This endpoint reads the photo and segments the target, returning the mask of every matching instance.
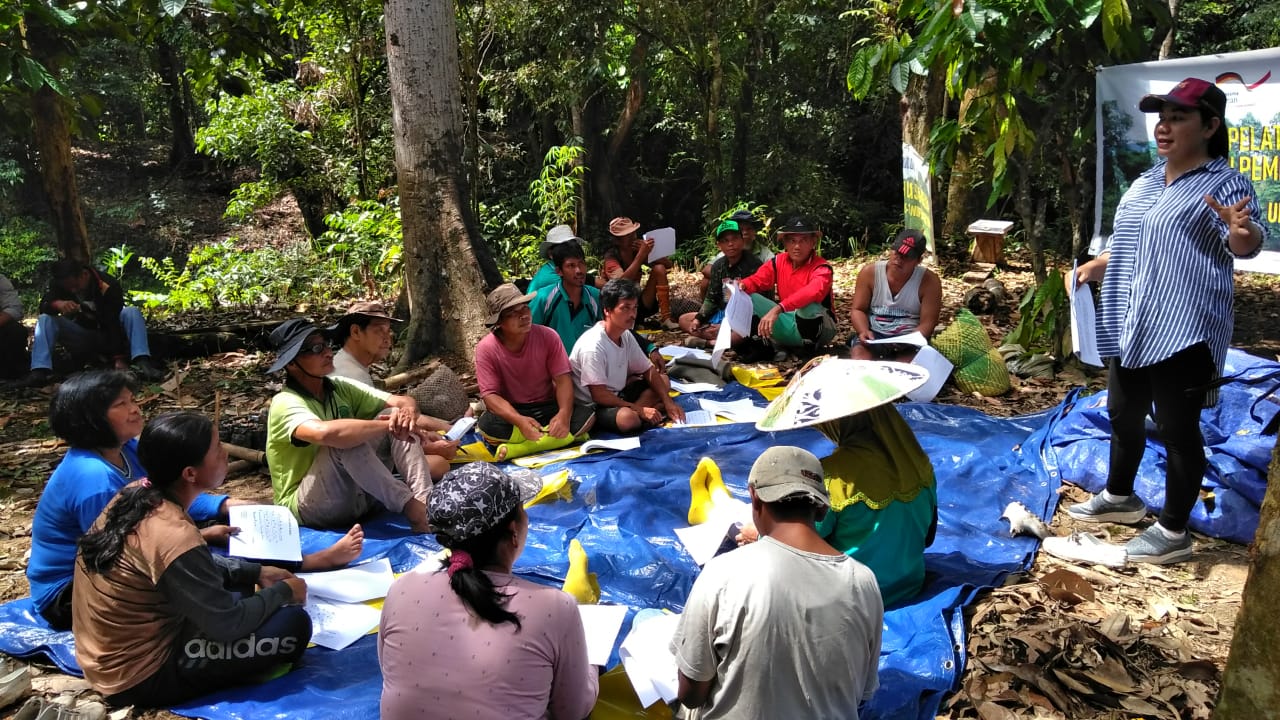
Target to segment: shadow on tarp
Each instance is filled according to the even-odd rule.
[[[1201,412],[1201,427],[1205,438],[1208,465],[1202,487],[1203,502],[1196,503],[1190,519],[1191,530],[1247,545],[1254,540],[1275,437],[1262,435],[1262,429],[1280,410],[1274,398],[1263,397],[1275,382],[1257,385],[1234,381],[1221,388],[1219,404]],[[1049,434],[1049,443],[1058,456],[1063,480],[1097,493],[1105,487],[1109,460],[1110,434],[1105,391],[1075,404]],[[1154,514],[1163,507],[1166,451],[1149,419],[1147,444],[1134,488]],[[1258,377],[1280,369],[1280,364],[1230,349],[1225,363],[1224,377],[1242,374],[1244,379]]]
[[[965,632],[962,609],[981,588],[998,584],[1006,574],[1027,569],[1037,545],[1033,538],[1012,538],[1000,516],[1008,502],[1016,499],[1045,520],[1055,511],[1060,474],[1072,479],[1088,473],[1086,444],[1105,437],[1106,417],[1085,412],[1097,401],[1073,393],[1050,412],[1015,418],[992,418],[969,408],[909,403],[898,406],[934,463],[938,484],[940,522],[936,541],[926,554],[927,586],[918,598],[887,610],[880,666],[881,687],[862,715],[868,718],[933,718],[946,694],[953,690],[964,664]],[[698,570],[670,531],[686,524],[689,476],[702,456],[715,458],[733,495],[745,501],[747,473],[756,456],[771,444],[796,444],[824,456],[833,445],[811,429],[764,435],[745,424],[647,432],[638,451],[595,454],[542,469],[546,472],[567,468],[576,487],[573,500],[531,508],[529,542],[516,568],[518,575],[556,585],[565,577],[568,541],[579,538],[588,552],[607,602],[680,611]],[[304,719],[377,717],[381,681],[374,637],[366,637],[341,652],[309,649],[299,670],[260,686],[233,688],[173,709],[186,716],[236,720],[276,715]],[[29,599],[0,605],[0,651],[23,656],[45,653],[67,671],[78,675],[69,633],[53,633],[29,612]],[[367,524],[364,560],[386,555],[398,572],[414,567],[439,548],[428,536],[411,536],[403,523],[385,516]],[[1237,433],[1241,421],[1224,412],[1214,427],[1230,427],[1219,444],[1239,467],[1234,475],[1264,474],[1272,440]],[[317,550],[335,541],[341,533],[304,530],[304,550]],[[715,398],[721,400],[760,396],[735,384]],[[1214,461],[1214,468],[1233,467],[1224,457]],[[691,408],[695,398],[682,396],[680,404]],[[1243,496],[1260,497],[1260,492],[1233,490]],[[1247,414],[1239,401],[1228,406]]]

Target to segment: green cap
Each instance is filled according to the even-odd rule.
[[[738,222],[731,220],[723,220],[717,227],[715,231],[715,236],[717,240],[726,232],[740,232],[740,228]]]

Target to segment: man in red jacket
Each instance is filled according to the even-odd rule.
[[[833,268],[816,252],[821,236],[820,230],[806,218],[798,216],[789,219],[776,232],[784,251],[762,265],[754,274],[740,282],[740,288],[751,294],[754,317],[758,319],[756,335],[779,349],[802,349],[810,352],[832,340],[836,331],[833,309]],[[776,303],[763,295],[764,291],[772,291],[778,299]]]

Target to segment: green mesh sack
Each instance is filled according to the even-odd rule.
[[[954,378],[958,387],[965,393],[977,392],[985,396],[1001,395],[1010,389],[1008,371],[1002,356],[993,347],[985,329],[977,318],[968,309],[961,309],[948,327],[934,337],[931,344],[955,366]]]

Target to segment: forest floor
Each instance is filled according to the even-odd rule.
[[[1112,718],[1116,717],[1209,718],[1227,656],[1249,561],[1249,548],[1197,535],[1194,561],[1169,567],[1139,566],[1117,571],[1068,565],[1040,553],[1030,571],[982,595],[965,610],[968,661],[958,690],[946,699],[939,717],[1002,720],[1017,718]],[[152,161],[132,159],[127,169],[103,156],[82,154],[79,160],[91,210],[90,223],[105,248],[126,238],[145,254],[180,254],[193,244],[235,235],[247,243],[269,244],[300,237],[301,225],[291,201],[280,201],[245,225],[231,227],[220,216],[227,191],[217,183],[169,182]],[[43,485],[65,449],[49,431],[46,415],[52,390],[0,390],[0,602],[27,595],[25,574],[32,516]],[[197,409],[219,416],[223,425],[256,426],[279,382],[262,374],[269,356],[256,346],[173,363],[167,380],[147,387],[140,400],[147,417],[175,408]],[[1018,380],[1002,398],[968,396],[949,384],[935,402],[970,406],[992,415],[1021,415],[1053,407],[1075,386],[1097,391],[1106,385],[1102,373],[1069,364],[1051,380]],[[1237,275],[1235,346],[1268,359],[1280,355],[1280,280],[1265,276]],[[1028,262],[1014,251],[996,276],[1009,290],[1009,298],[982,321],[997,344],[1018,321],[1018,298],[1034,283]],[[32,692],[51,698],[89,700],[95,697],[83,681],[63,676],[50,665],[37,663]],[[961,280],[968,263],[943,261],[944,323],[950,320],[969,286]],[[857,268],[869,258],[865,256],[835,262],[842,338],[848,335],[847,309]],[[263,469],[229,479],[226,490],[239,497],[270,501],[270,482]],[[1087,496],[1081,489],[1065,486],[1051,527],[1060,535],[1075,529],[1062,508]],[[156,328],[199,325],[209,318],[183,317],[154,322]],[[168,712],[117,711],[111,718],[171,718]],[[256,317],[285,319],[294,309],[256,309]],[[1136,530],[1112,525],[1101,530],[1122,541]],[[469,383],[472,371],[461,361],[446,360]],[[693,275],[676,275],[672,287],[693,287]],[[312,316],[341,314],[338,307],[305,309]],[[781,368],[791,372],[798,363],[788,362]],[[0,710],[7,717],[17,706]]]

